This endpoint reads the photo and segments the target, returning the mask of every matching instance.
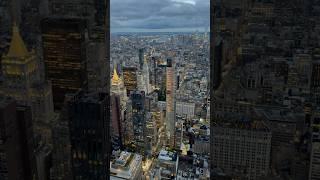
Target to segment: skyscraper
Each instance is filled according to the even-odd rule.
[[[111,134],[113,141],[114,148],[117,149],[122,148],[122,144],[124,140],[123,137],[123,128],[122,128],[125,118],[125,112],[127,109],[127,103],[128,99],[126,90],[122,77],[119,76],[117,72],[116,67],[114,67],[113,76],[111,80],[111,111],[112,123],[111,130],[112,130]]]
[[[107,1],[105,0],[67,0],[69,1],[61,0],[49,0],[49,3],[48,3],[50,14],[54,16],[64,17],[68,17],[81,18],[86,20],[86,24],[88,28],[89,34],[89,36],[95,38],[94,36],[98,34],[103,34],[106,23],[107,7]]]
[[[132,91],[137,90],[137,68],[133,67],[124,67],[123,69],[124,85],[126,87],[127,91],[127,96],[129,96]]]
[[[122,142],[126,147],[126,145],[130,145],[133,141],[134,137],[134,133],[132,117],[133,112],[132,109],[132,102],[130,98],[129,98],[127,102],[126,109],[124,112],[124,119],[122,121],[122,136],[123,138]]]
[[[112,94],[111,97],[111,129],[110,127],[111,137],[112,141],[113,149],[118,149],[122,148],[122,124],[120,104],[120,99],[119,95],[115,94]]]
[[[114,67],[113,74],[113,76],[111,80],[111,92],[120,96],[121,100],[121,103],[123,107],[125,103],[126,102],[127,96],[126,96],[127,94],[126,89],[124,85],[123,79],[119,76],[117,72],[116,67]]]
[[[32,116],[31,108],[28,106],[17,106],[16,108],[17,116],[16,116],[19,127],[20,140],[20,144],[23,149],[22,154],[22,158],[21,160],[24,171],[24,179],[27,180],[31,180],[35,179],[37,172],[36,164],[35,160],[34,147],[35,149],[34,138]]]
[[[107,92],[107,85],[108,81],[107,77],[109,73],[108,72],[108,64],[106,58],[106,43],[104,42],[100,42],[100,40],[89,40],[91,41],[87,43],[86,51],[87,49],[87,66],[88,86],[88,90],[91,91]]]
[[[151,90],[149,79],[149,70],[148,63],[146,61],[146,56],[145,59],[142,69],[138,71],[137,80],[138,80],[137,85],[137,89],[141,91],[143,91],[147,94],[149,94]]]
[[[86,60],[86,55],[85,20],[74,18],[47,18],[41,21],[42,35],[43,56],[46,69],[46,76],[48,80],[51,80],[52,84],[53,97],[55,109],[61,109],[62,104],[66,93],[74,93],[81,89],[87,89],[88,81],[87,83]]]
[[[68,116],[70,132],[72,163],[72,168],[74,179],[90,179],[94,180],[107,179],[109,175],[108,170],[110,165],[109,160],[110,147],[109,130],[110,132],[109,117],[110,113],[108,112],[107,105],[109,100],[106,93],[84,93],[82,90],[73,95],[75,96],[68,102]]]
[[[223,43],[221,37],[219,40],[218,38],[215,46],[214,57],[213,68],[214,66],[214,68],[212,73],[214,74],[212,84],[213,82],[213,88],[216,89],[220,86],[222,76],[222,72],[223,50]]]
[[[142,72],[144,84],[146,91],[145,89],[146,94],[152,93],[151,92],[150,77],[149,64],[147,60],[147,58],[148,57],[144,56],[144,60]]]
[[[32,126],[32,118],[31,111],[30,107],[17,105],[15,100],[8,97],[0,96],[0,138],[0,179],[17,180],[31,180],[36,178],[36,169],[34,155],[34,150]]]
[[[38,68],[34,52],[28,52],[28,51],[20,35],[18,27],[15,25],[13,28],[11,41],[9,50],[7,54],[3,57],[2,64],[2,69],[4,78],[3,89],[5,94],[16,99],[18,101],[25,104],[31,105],[32,93],[32,86],[38,79]]]
[[[53,143],[52,158],[52,166],[51,170],[50,177],[51,180],[72,179],[71,162],[70,132],[69,131],[68,122],[62,119],[67,119],[67,113],[65,110],[61,115],[61,120],[55,124],[53,128],[52,129],[52,139]]]
[[[104,26],[106,22],[107,8],[108,4],[107,6],[107,1],[105,0],[95,0],[94,3],[95,8],[96,10],[95,17],[95,21],[97,26],[102,26],[102,27]]]
[[[139,69],[142,70],[143,69],[144,57],[144,50],[145,49],[141,48],[139,50]]]
[[[156,57],[152,55],[151,57],[150,64],[150,73],[151,71],[150,78],[151,80],[150,81],[152,86],[156,87],[157,82],[156,73],[157,65],[157,61]]]
[[[2,70],[4,79],[2,87],[3,93],[8,96],[12,97],[18,101],[18,103],[26,105],[31,106],[32,110],[32,114],[35,120],[39,120],[47,122],[52,118],[53,112],[52,97],[51,86],[48,82],[40,80],[40,71],[39,64],[37,61],[35,51],[29,52],[26,47],[20,35],[18,27],[14,24],[10,46],[8,53],[3,57],[2,62]]]
[[[18,180],[22,180],[24,176],[24,173],[21,161],[21,151],[22,149],[20,145],[20,139],[17,121],[16,118],[16,104],[14,100],[9,98],[1,97],[0,108],[0,120],[1,124],[0,129],[0,158],[1,169],[0,174],[0,179],[7,179],[12,180],[16,179]]]
[[[166,125],[169,141],[170,146],[173,147],[175,146],[175,119],[176,115],[175,112],[176,108],[175,101],[175,75],[174,64],[171,58],[168,58],[167,60],[166,75]]]
[[[60,114],[59,121],[56,121],[56,124],[53,125],[52,130],[52,143],[53,147],[52,154],[52,166],[50,174],[51,174],[51,179],[54,180],[68,179],[72,179],[71,160],[71,146],[70,139],[68,107],[67,105],[69,101],[73,98],[73,94],[67,94],[65,99],[63,108],[62,109]]]
[[[107,0],[67,0],[69,1],[61,0],[49,0],[49,4],[50,14],[54,16],[66,18],[78,18],[83,20],[87,34],[86,52],[87,60],[86,65],[87,63],[88,85],[89,91],[101,91],[106,92],[107,86],[108,75],[107,74],[108,62],[106,58],[108,50],[107,45],[107,37],[106,26],[107,18],[106,20],[107,12]]]
[[[132,102],[132,118],[133,124],[134,138],[133,142],[136,148],[137,152],[138,152],[143,155],[145,152],[145,130],[146,126],[145,115],[146,114],[145,109],[145,92],[141,91],[134,91],[130,93],[130,98]]]

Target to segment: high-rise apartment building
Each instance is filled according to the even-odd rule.
[[[62,104],[66,93],[74,93],[81,89],[87,89],[88,84],[86,67],[87,67],[86,55],[85,20],[74,18],[47,18],[41,21],[42,35],[43,57],[46,69],[46,78],[52,82],[53,97],[55,109],[61,109]]]
[[[72,170],[74,179],[91,179],[95,180],[106,179],[109,177],[108,170],[110,165],[109,163],[110,143],[109,130],[110,132],[109,117],[110,113],[108,111],[107,106],[109,99],[105,93],[91,93],[85,94],[82,90],[73,95],[75,96],[68,102],[68,116],[70,133],[72,164]]]

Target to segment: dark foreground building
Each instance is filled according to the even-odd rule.
[[[81,89],[87,89],[87,83],[86,63],[87,65],[86,56],[85,32],[86,24],[84,20],[76,18],[47,18],[41,21],[42,37],[43,57],[46,69],[46,78],[52,82],[53,98],[55,109],[60,109],[64,101],[65,94],[70,93],[74,93]]]
[[[109,115],[107,105],[109,100],[106,94],[102,93],[97,93],[87,94],[79,90],[68,103],[68,116],[70,132],[71,148],[71,160],[74,179],[89,179],[93,180],[108,179],[109,159],[110,144],[109,129]]]
[[[0,99],[0,179],[7,180],[29,180],[36,179],[36,168],[34,155],[33,150],[34,146],[33,142],[32,119],[31,111],[30,107],[22,106],[18,106],[13,99],[1,96]]]

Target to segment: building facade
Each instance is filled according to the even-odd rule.
[[[80,91],[73,96],[68,103],[68,115],[70,134],[72,163],[72,171],[74,179],[93,179],[98,180],[103,179],[107,179],[109,175],[108,174],[109,165],[110,141],[109,133],[110,129],[107,105],[109,100],[105,93],[91,93],[86,94]]]
[[[124,86],[126,87],[127,91],[127,96],[129,96],[131,92],[137,90],[137,68],[133,67],[123,67],[123,72]]]
[[[18,105],[14,99],[8,97],[0,96],[0,139],[0,179],[7,180],[32,180],[37,177],[37,170],[35,160],[33,137],[32,121],[31,108],[26,106],[22,106]]]
[[[146,149],[145,147],[146,143],[145,142],[146,138],[145,134],[146,128],[146,120],[145,99],[145,92],[141,91],[133,91],[135,92],[131,92],[130,99],[131,99],[132,107],[132,114],[133,130],[134,136],[133,143],[137,151],[138,152],[143,155],[144,154]]]
[[[74,93],[81,89],[87,89],[88,84],[87,77],[87,72],[86,68],[87,62],[86,60],[85,21],[77,18],[47,18],[41,21],[43,55],[46,73],[46,78],[52,82],[52,89],[55,109],[61,109],[64,99],[66,93]]]
[[[312,121],[313,119],[312,125],[313,129],[312,130],[312,141],[311,148],[310,161],[309,176],[309,180],[315,180],[320,178],[320,135],[319,131],[320,125],[320,116],[319,111],[316,111],[313,116]]]
[[[270,159],[271,141],[271,133],[265,125],[258,122],[241,122],[234,120],[235,121],[217,123],[220,124],[213,127],[211,136],[213,144],[212,147],[213,152],[212,157],[212,167],[223,169],[224,173],[234,177],[240,177],[251,180],[255,180],[263,177],[268,174],[269,168]]]

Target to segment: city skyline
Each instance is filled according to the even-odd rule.
[[[215,0],[110,0],[69,0],[23,0],[0,0],[0,100],[0,180],[168,180],[320,180],[320,9],[320,0]]]

